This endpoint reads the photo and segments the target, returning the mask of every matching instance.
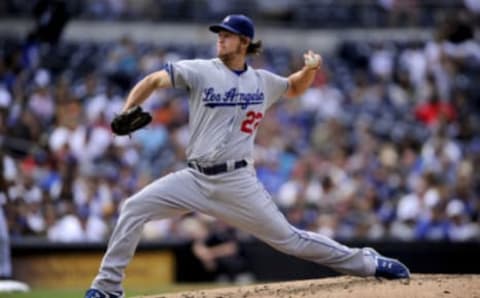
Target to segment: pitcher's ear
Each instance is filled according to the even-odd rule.
[[[246,37],[247,36],[240,35],[240,40],[242,44],[246,44],[247,46],[249,45],[251,41],[250,38]]]

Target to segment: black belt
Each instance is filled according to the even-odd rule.
[[[188,162],[188,166],[191,168],[195,169],[202,173],[206,175],[215,175],[227,172],[229,170],[227,164],[228,163],[224,163],[215,165],[208,167],[202,167],[192,162]],[[237,169],[245,167],[248,163],[244,160],[239,160],[241,161],[236,161],[233,165],[233,169]]]

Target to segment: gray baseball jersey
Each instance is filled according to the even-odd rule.
[[[284,216],[279,210],[256,176],[252,163],[237,169],[230,167],[225,171],[209,175],[202,173],[198,167],[184,169],[167,175],[156,180],[128,199],[124,203],[97,276],[93,282],[92,287],[109,291],[121,291],[125,268],[129,263],[140,240],[142,228],[145,222],[154,219],[166,218],[194,211],[212,215],[238,228],[250,233],[279,251],[324,265],[340,272],[361,276],[369,276],[374,274],[376,265],[371,252],[367,249],[350,248],[320,234],[300,230],[290,225]],[[173,86],[177,88],[186,88],[190,94],[190,123],[191,139],[187,149],[187,158],[203,167],[216,165],[244,159],[251,160],[256,128],[268,107],[284,94],[288,87],[288,80],[264,70],[256,70],[249,67],[240,75],[228,69],[218,58],[211,60],[186,60],[168,64],[166,70],[170,74]]]
[[[238,74],[226,67],[219,58],[208,60],[185,60],[172,64],[168,64],[167,70],[170,74],[173,86],[177,88],[185,88],[190,91],[189,104],[190,109],[189,118],[191,137],[187,152],[187,159],[197,161],[202,164],[215,164],[232,160],[251,159],[253,150],[256,129],[267,109],[284,94],[288,87],[288,80],[265,70],[258,70],[248,67],[243,73]]]

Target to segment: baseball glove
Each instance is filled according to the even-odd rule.
[[[143,111],[140,106],[134,106],[125,112],[121,114],[115,116],[111,123],[111,128],[113,132],[117,135],[123,136],[124,135],[128,135],[135,131],[144,127],[149,124],[152,120],[152,116],[147,112]]]

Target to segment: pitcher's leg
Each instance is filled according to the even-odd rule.
[[[125,201],[121,209],[119,218],[109,241],[107,250],[102,261],[99,272],[92,284],[92,288],[102,289],[108,291],[122,291],[121,283],[124,277],[124,271],[133,256],[141,237],[142,230],[145,223],[150,220],[170,217],[187,212],[191,207],[189,202],[200,198],[201,192],[187,171],[180,171],[164,177],[152,183]]]
[[[288,223],[282,214],[276,211],[276,206],[264,206],[257,208],[252,206],[252,210],[251,217],[243,217],[235,212],[230,213],[216,214],[216,216],[234,226],[250,233],[274,248],[284,253],[314,262],[331,268],[339,272],[359,276],[372,276],[375,272],[375,262],[370,252],[364,249],[351,248],[341,244],[321,234],[305,231],[297,229]]]
[[[370,251],[363,249],[350,248],[335,241],[321,234],[299,230],[290,225],[284,216],[279,210],[269,195],[253,175],[237,175],[236,179],[230,181],[222,187],[229,189],[219,193],[214,215],[236,227],[247,231],[281,252],[324,265],[343,273],[360,276],[369,276],[374,275],[376,266]]]
[[[371,276],[375,274],[376,267],[374,258],[369,250],[356,248],[350,248],[324,235],[308,231],[299,230],[289,224],[289,229],[293,232],[287,238],[287,243],[279,243],[275,241],[268,240],[272,246],[286,253],[327,266],[341,273],[359,276]]]

